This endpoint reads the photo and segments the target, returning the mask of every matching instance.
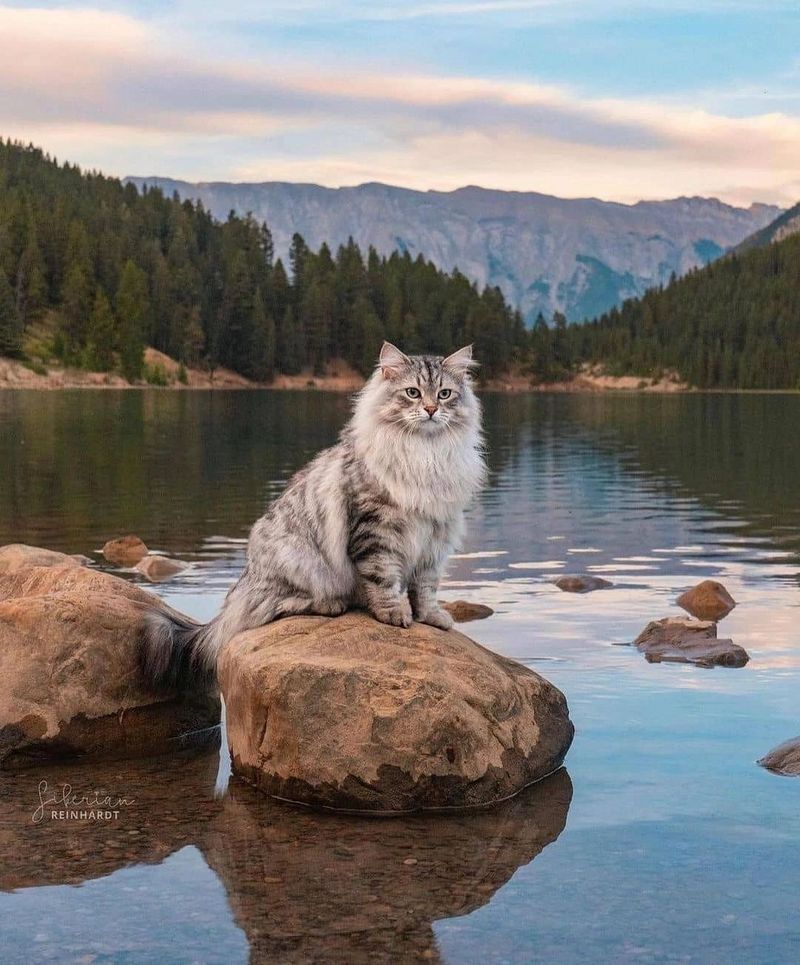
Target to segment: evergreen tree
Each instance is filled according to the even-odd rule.
[[[16,356],[21,352],[21,322],[17,310],[14,295],[4,270],[0,269],[0,355]]]
[[[136,381],[142,377],[143,367],[144,338],[147,328],[150,309],[146,274],[129,258],[123,268],[115,301],[118,324],[117,345],[119,353],[120,369],[124,377],[130,382]]]
[[[98,287],[96,291],[93,307],[89,317],[87,329],[86,366],[92,370],[101,371],[109,371],[114,365],[115,321],[110,303],[102,289]]]

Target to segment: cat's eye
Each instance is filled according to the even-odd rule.
[[[440,389],[438,393],[438,398],[441,400],[445,400],[449,398],[452,394],[452,390],[448,389]]]
[[[420,390],[415,387],[410,387],[405,390],[409,398],[416,399],[420,398],[421,394]]]

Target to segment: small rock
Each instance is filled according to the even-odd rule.
[[[749,661],[749,654],[741,647],[735,644],[729,638],[705,641],[700,640],[684,647],[665,648],[658,652],[649,652],[645,654],[647,661],[651,663],[670,662],[689,663],[705,667],[721,666],[739,668],[745,666]]]
[[[418,864],[418,859],[411,857],[413,858],[408,858],[404,860],[403,864],[409,866],[413,866],[417,864]]]
[[[597,577],[582,575],[574,576],[565,575],[560,577],[553,582],[561,590],[565,592],[581,594],[609,588],[613,586],[611,582],[601,578]]]
[[[108,561],[115,565],[125,567],[132,567],[148,554],[148,548],[140,538],[134,535],[128,535],[109,541],[104,545],[101,552]]]
[[[440,606],[452,616],[456,623],[462,623],[487,618],[493,614],[494,610],[490,607],[485,605],[463,600],[458,600],[454,601],[441,602]]]
[[[785,742],[776,747],[756,763],[775,773],[787,776],[800,776],[800,737],[796,737]]]
[[[713,580],[705,580],[682,594],[677,600],[677,605],[699,619],[718,621],[722,619],[730,613],[737,603],[722,584]]]
[[[715,665],[731,667],[744,667],[750,659],[745,650],[728,639],[718,640],[716,624],[710,621],[698,621],[690,618],[678,617],[652,621],[633,643],[650,663],[667,662],[691,663],[700,666],[710,667]]]
[[[188,567],[185,563],[165,557],[156,555],[147,555],[137,563],[134,569],[139,572],[152,582],[165,581]]]
[[[716,639],[717,635],[716,624],[710,621],[700,621],[685,617],[670,617],[650,622],[634,641],[634,645],[643,652],[652,647],[689,645],[699,639],[703,640]]]

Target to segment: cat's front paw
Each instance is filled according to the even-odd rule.
[[[436,607],[418,618],[419,622],[433,626],[443,630],[448,630],[452,628],[454,624],[454,620],[450,614],[442,608]]]
[[[315,611],[320,615],[335,617],[344,613],[348,607],[345,601],[329,599],[315,603]]]
[[[380,622],[391,625],[405,628],[410,626],[413,620],[411,607],[407,599],[402,599],[387,605],[372,608],[372,615]]]

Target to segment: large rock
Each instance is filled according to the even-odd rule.
[[[114,565],[125,567],[133,567],[148,554],[148,549],[145,543],[138,537],[134,535],[127,535],[106,542],[101,551],[106,559]]]
[[[729,614],[736,605],[736,601],[722,584],[713,580],[705,580],[683,593],[676,601],[679,606],[695,617],[701,620],[719,621]]]
[[[554,771],[562,762],[574,735],[565,699],[553,685],[529,669],[489,651],[459,633],[416,624],[406,630],[386,626],[359,612],[336,618],[311,616],[282,619],[268,626],[239,634],[223,648],[218,664],[220,686],[225,700],[229,743],[235,772],[271,795],[311,805],[383,813],[491,804]]]
[[[796,737],[785,742],[771,750],[766,756],[758,761],[760,765],[773,772],[787,776],[800,776],[800,737]]]
[[[168,608],[150,593],[108,574],[77,565],[73,559],[52,557],[48,565],[17,566],[12,572],[0,573],[0,768],[23,766],[53,755],[121,755],[148,753],[178,747],[194,732],[214,726],[220,718],[217,698],[204,693],[186,694],[154,689],[140,676],[137,642],[148,611]],[[31,548],[30,560],[41,561],[40,551]]]
[[[22,569],[26,569],[32,566],[50,566],[54,565],[75,566],[85,565],[89,562],[88,558],[78,555],[72,556],[42,548],[29,546],[25,544],[8,544],[0,548],[0,576],[10,574]]]
[[[689,663],[709,667],[716,665],[731,667],[744,667],[750,659],[745,650],[728,639],[717,639],[717,628],[715,622],[701,621],[683,617],[676,617],[650,622],[634,642],[635,647],[652,663],[667,662]]]

